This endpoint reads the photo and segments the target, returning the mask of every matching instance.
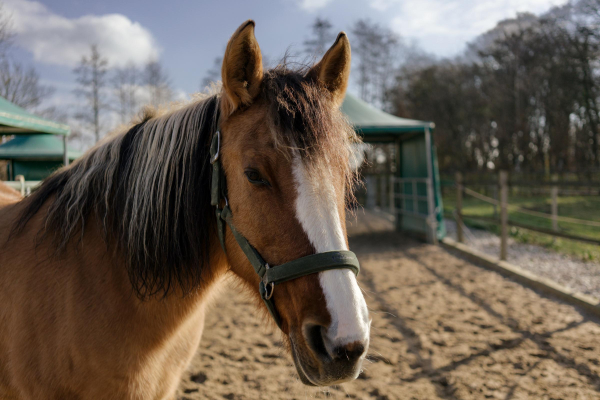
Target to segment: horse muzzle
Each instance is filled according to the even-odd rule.
[[[304,384],[312,386],[327,386],[337,384],[356,379],[361,371],[362,364],[366,355],[369,343],[368,335],[363,339],[352,340],[341,343],[334,343],[328,339],[327,328],[321,325],[307,323],[303,326],[301,338],[291,333],[290,338],[294,362],[301,380]]]

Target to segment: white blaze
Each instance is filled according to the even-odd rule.
[[[338,198],[344,194],[336,194],[334,185],[332,184],[333,176],[329,170],[318,170],[323,176],[311,176],[299,156],[294,159],[293,171],[298,194],[296,202],[296,209],[297,217],[317,253],[338,250],[348,250],[343,231],[338,208]],[[368,312],[364,298],[357,283],[354,273],[348,269],[337,269],[320,272],[319,277],[320,283],[326,299],[327,308],[331,316],[331,324],[327,333],[326,344],[333,347],[359,340],[363,341],[368,340],[369,328]]]

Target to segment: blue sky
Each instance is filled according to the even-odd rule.
[[[113,66],[130,62],[142,64],[152,57],[158,57],[170,75],[173,85],[180,95],[197,91],[207,70],[212,67],[214,58],[221,55],[229,37],[243,21],[253,18],[256,22],[256,34],[263,52],[271,60],[278,60],[287,49],[301,51],[303,41],[309,34],[309,26],[317,16],[327,18],[333,23],[336,31],[349,30],[354,21],[360,18],[368,18],[394,30],[410,42],[415,41],[425,50],[441,57],[455,55],[463,49],[466,42],[493,27],[498,20],[514,16],[518,11],[544,12],[553,5],[563,4],[565,0],[263,0],[259,1],[119,0],[81,1],[77,0],[4,0],[4,9],[11,13],[16,34],[16,56],[26,62],[35,65],[44,82],[58,88],[54,102],[66,103],[72,100],[73,78],[72,69],[91,43],[97,43]]]

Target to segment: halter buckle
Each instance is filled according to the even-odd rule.
[[[210,164],[214,164],[219,158],[220,152],[220,131],[216,131],[215,133],[216,137],[216,150],[214,153],[214,154],[210,159]],[[212,147],[214,144],[215,143],[211,144],[211,150],[212,152]]]
[[[267,282],[267,275],[265,274],[262,279],[265,291],[264,294],[264,300],[270,300],[273,295],[274,291],[274,286],[275,286],[274,282]],[[266,262],[265,267],[267,270],[271,268],[269,264],[267,263]]]

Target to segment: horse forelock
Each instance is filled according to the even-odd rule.
[[[269,120],[272,124],[272,131],[275,144],[293,159],[297,154],[308,169],[328,169],[332,167],[341,168],[344,172],[348,189],[346,194],[352,197],[356,176],[355,172],[350,167],[349,158],[353,156],[351,145],[361,142],[340,109],[334,106],[328,92],[317,82],[306,78],[306,69],[290,70],[283,64],[265,73],[261,95],[268,108]]]

